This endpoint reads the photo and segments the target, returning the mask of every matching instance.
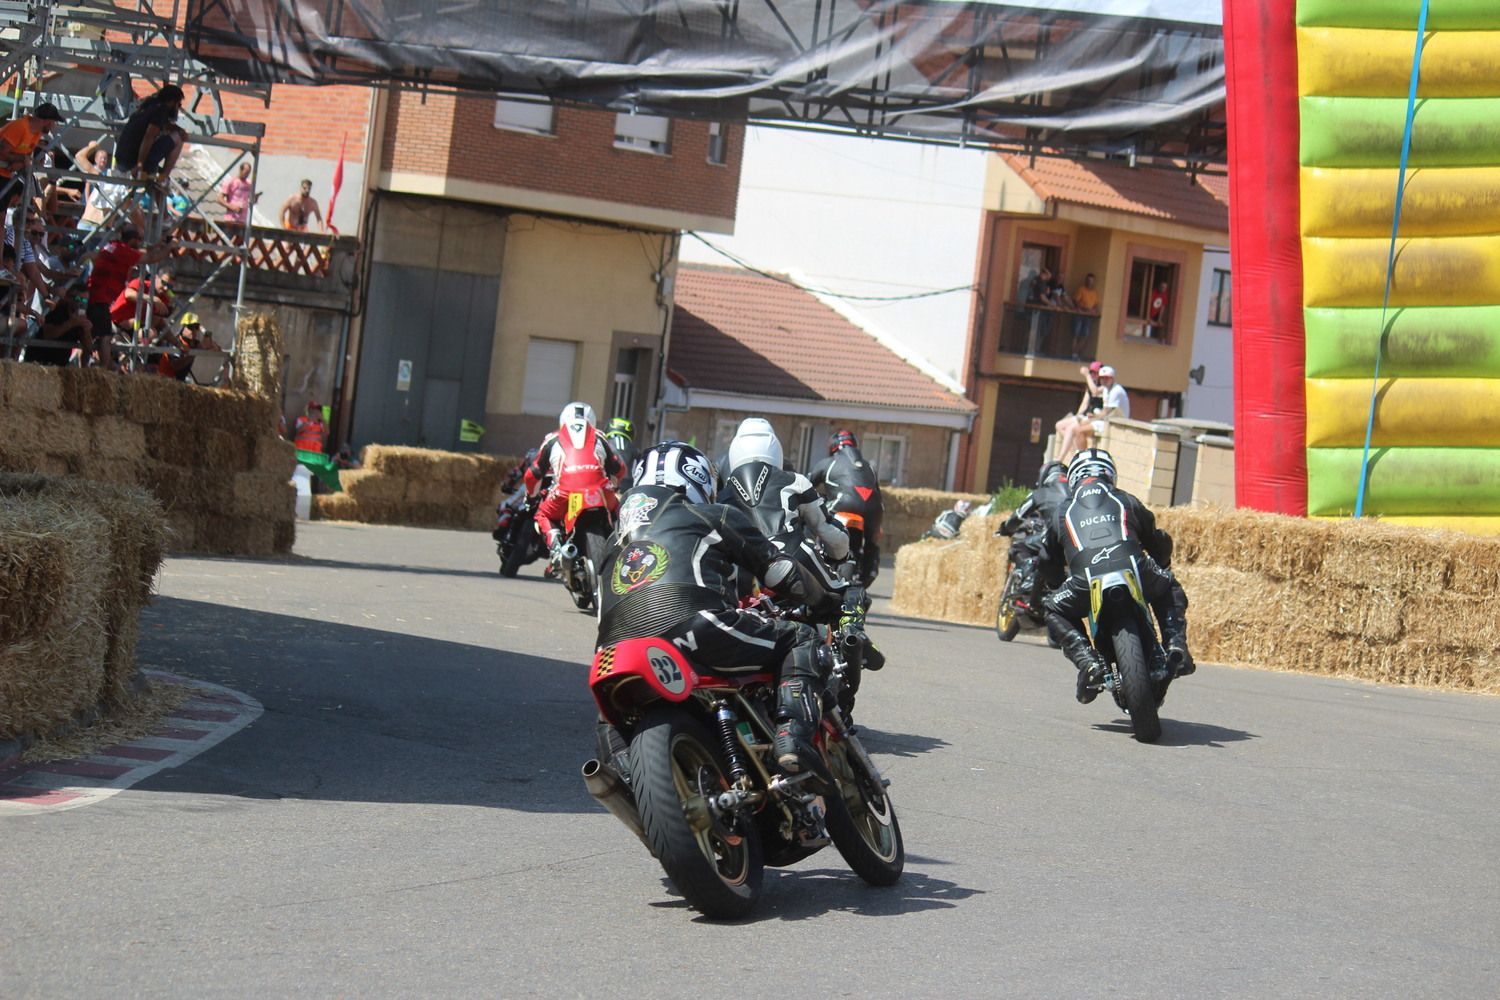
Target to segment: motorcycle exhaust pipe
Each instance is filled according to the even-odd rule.
[[[578,552],[576,545],[571,541],[564,544],[560,550],[561,557],[565,560],[570,561],[576,559]]]
[[[582,766],[581,774],[588,792],[649,848],[642,822],[632,795],[627,785],[616,769],[611,764],[595,759],[591,759]]]

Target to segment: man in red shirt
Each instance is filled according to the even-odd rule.
[[[1147,313],[1147,320],[1152,328],[1151,336],[1160,338],[1165,336],[1166,332],[1165,328],[1169,295],[1169,283],[1163,279],[1157,286],[1150,296]]]
[[[165,259],[171,248],[164,244],[147,251],[142,250],[143,239],[140,230],[129,224],[122,229],[119,237],[96,252],[88,282],[88,295],[86,314],[93,328],[94,343],[101,362],[112,368],[116,364],[108,349],[113,333],[111,306],[124,293],[132,271],[139,265]]]

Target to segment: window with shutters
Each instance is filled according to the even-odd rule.
[[[502,95],[496,102],[493,125],[497,128],[537,135],[553,135],[553,108],[549,101],[518,95]]]
[[[522,413],[537,415],[556,415],[573,399],[577,344],[573,342],[531,337],[528,347],[522,405]]]
[[[616,115],[614,146],[661,155],[667,155],[669,147],[670,120],[665,117],[650,115],[620,113]]]

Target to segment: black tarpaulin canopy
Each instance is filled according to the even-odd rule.
[[[1048,5],[982,2],[854,0],[189,0],[185,37],[194,55],[228,78],[301,84],[386,84],[490,94],[505,92],[646,113],[779,124],[898,138],[1077,154],[1101,152],[1177,157],[1196,165],[1224,162],[1222,41],[1217,0],[1058,0]]]

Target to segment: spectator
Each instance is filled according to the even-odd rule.
[[[281,208],[281,224],[284,229],[296,231],[307,231],[309,216],[316,217],[320,225],[326,228],[317,201],[311,197],[312,180],[303,179],[300,185],[300,193],[290,196]]]
[[[241,163],[235,176],[228,178],[221,187],[216,201],[225,209],[224,222],[242,226],[247,225],[254,202],[258,200],[259,194],[253,193],[250,178],[253,165],[247,161]]]
[[[76,295],[68,294],[62,296],[57,305],[46,314],[36,336],[38,340],[63,342],[71,346],[27,346],[26,361],[60,367],[67,366],[76,345],[86,357],[92,349],[91,325],[81,309]]]
[[[149,298],[152,328],[159,330],[166,326],[166,320],[174,311],[173,276],[171,270],[163,269],[145,283],[144,287]],[[128,281],[111,305],[110,313],[111,321],[117,325],[128,325],[136,319],[143,286],[142,279],[138,277]]]
[[[0,127],[0,200],[5,199],[12,190],[18,190],[23,182],[25,169],[39,144],[62,119],[58,109],[49,102],[42,102],[31,112]]]
[[[190,194],[188,182],[184,177],[176,180],[177,187],[168,200],[168,207],[173,216],[177,218],[184,218],[188,216],[193,206],[193,199]]]
[[[1167,322],[1169,299],[1169,283],[1164,280],[1158,283],[1149,300],[1147,314],[1147,321],[1151,337],[1164,338],[1167,332]]]
[[[1053,307],[1065,309],[1075,309],[1076,307],[1072,299],[1068,294],[1060,275],[1054,275],[1049,284],[1049,298]]]
[[[19,263],[18,271],[24,282],[20,303],[33,309],[41,308],[33,299],[37,296],[44,300],[52,298],[52,282],[64,281],[74,275],[64,270],[52,267],[39,257],[36,248],[45,239],[45,226],[40,218],[33,214],[27,220],[26,230],[18,240],[12,223],[7,219],[4,231],[4,243],[13,249]]]
[[[1090,415],[1091,419],[1081,421],[1072,433],[1073,453],[1091,447],[1104,435],[1109,417],[1118,416],[1129,419],[1130,407],[1127,391],[1115,381],[1115,371],[1112,366],[1104,365],[1098,371],[1099,386],[1102,391],[1102,407]]]
[[[144,219],[127,186],[100,180],[91,180],[86,183],[84,191],[84,210],[77,227],[83,232],[94,232],[117,218],[119,214],[127,211],[130,222],[144,232]],[[110,154],[103,146],[103,140],[95,140],[80,150],[75,160],[78,170],[101,178],[109,174]]]
[[[1026,299],[1027,305],[1052,306],[1052,272],[1045,265],[1037,273],[1028,285]]]
[[[1074,437],[1080,426],[1089,424],[1095,413],[1102,411],[1104,404],[1104,391],[1097,378],[1102,366],[1100,362],[1095,361],[1079,369],[1087,382],[1082,400],[1075,411],[1066,415],[1055,424],[1056,441],[1055,445],[1057,460],[1066,462],[1078,448],[1074,443]]]
[[[294,447],[299,451],[322,455],[326,448],[327,429],[323,417],[321,405],[315,400],[309,400],[305,415],[297,419],[294,426]]]
[[[352,456],[350,445],[346,442],[340,445],[334,459],[335,466],[341,470],[356,470],[362,468],[362,464]]]
[[[168,332],[158,339],[157,345],[164,348],[157,358],[157,372],[161,375],[174,378],[180,381],[187,381],[195,361],[191,352],[199,347],[197,324],[184,323],[176,336]]]
[[[122,128],[116,140],[115,165],[119,172],[159,179],[158,188],[166,189],[165,179],[170,176],[186,143],[186,131],[176,124],[185,95],[179,86],[168,84],[139,103]]]
[[[1099,310],[1100,297],[1096,287],[1096,276],[1092,273],[1085,275],[1084,284],[1077,288],[1073,296],[1074,306],[1080,314],[1073,318],[1072,332],[1073,336],[1072,360],[1080,360]]]
[[[140,230],[130,224],[121,229],[120,236],[96,252],[87,285],[88,291],[86,314],[92,325],[94,344],[101,362],[112,368],[117,366],[107,347],[112,341],[113,325],[110,314],[113,303],[124,292],[131,273],[138,265],[165,259],[171,248],[163,244],[148,250],[142,250],[143,240]]]

